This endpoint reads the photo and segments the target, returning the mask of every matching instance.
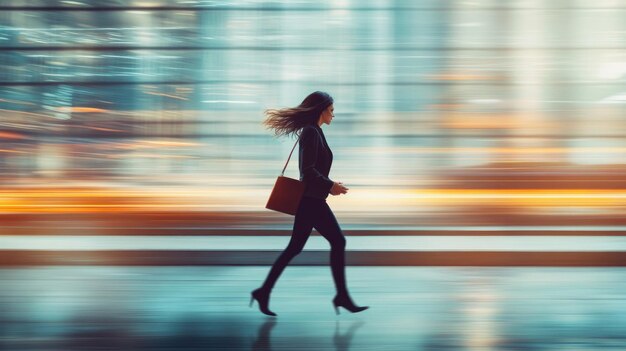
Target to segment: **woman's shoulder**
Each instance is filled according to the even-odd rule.
[[[306,125],[302,127],[303,132],[305,130],[315,130],[318,128],[315,125],[311,124],[307,125]]]
[[[303,138],[307,138],[318,135],[319,137],[319,133],[315,127],[316,126],[310,125],[306,125],[308,126],[304,126],[301,130],[301,137]]]

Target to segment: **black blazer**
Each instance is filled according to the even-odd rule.
[[[311,197],[321,199],[327,199],[334,182],[328,178],[333,159],[333,155],[327,143],[321,127],[316,124],[306,126],[302,129],[299,144],[299,160],[300,180],[305,183],[305,191],[303,196]]]

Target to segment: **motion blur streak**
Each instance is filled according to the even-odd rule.
[[[315,0],[292,1],[282,0],[4,0],[0,2],[0,312],[0,349],[168,349],[270,350],[274,349],[393,350],[626,350],[625,290],[626,180],[626,0]],[[263,208],[295,140],[275,138],[262,124],[264,109],[294,106],[315,90],[327,91],[335,98],[334,120],[322,128],[334,157],[330,178],[347,185],[349,193],[327,198],[347,238],[348,279],[358,302],[373,307],[347,324],[335,324],[326,290],[328,268],[302,266],[328,264],[328,245],[315,233],[308,248],[286,269],[289,286],[278,284],[273,305],[281,322],[264,320],[246,306],[249,291],[262,279],[267,267],[289,240],[294,218]],[[298,178],[297,158],[292,158],[284,175]]]

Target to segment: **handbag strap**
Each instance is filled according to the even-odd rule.
[[[301,132],[300,134],[290,153],[285,165],[281,173],[281,176],[284,176],[284,173],[289,162],[292,154],[295,149],[295,147],[299,141],[301,136]]]

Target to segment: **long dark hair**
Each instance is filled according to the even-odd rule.
[[[319,91],[315,91],[307,96],[298,106],[289,108],[275,109],[268,109],[264,111],[266,118],[263,124],[269,129],[273,129],[276,136],[295,134],[305,126],[317,123],[322,112],[334,102],[333,98],[327,93]]]

